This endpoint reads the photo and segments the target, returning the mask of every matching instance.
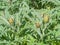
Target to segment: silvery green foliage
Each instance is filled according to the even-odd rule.
[[[60,45],[60,0],[0,0],[0,45]],[[49,17],[49,22],[48,23],[44,23],[43,20],[43,15],[48,15]],[[9,22],[9,18],[13,17],[11,18],[13,18],[13,22],[11,25]],[[39,22],[40,23],[40,27],[38,29],[35,24],[37,23],[35,22]]]

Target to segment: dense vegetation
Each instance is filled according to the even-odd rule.
[[[0,0],[0,45],[60,45],[60,0]]]

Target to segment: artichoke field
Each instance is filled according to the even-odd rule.
[[[0,45],[60,45],[60,0],[0,0]]]

